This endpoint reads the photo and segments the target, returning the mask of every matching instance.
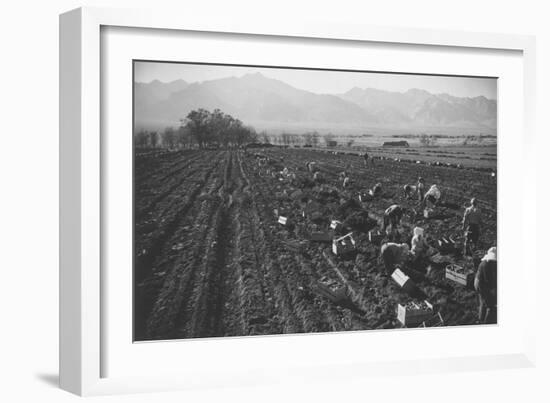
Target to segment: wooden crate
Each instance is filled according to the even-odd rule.
[[[456,244],[454,240],[453,240],[449,237],[443,237],[437,241],[438,247],[439,252],[442,254],[450,254],[456,252]]]
[[[302,212],[302,216],[305,217],[311,217],[313,214],[320,213],[321,209],[321,206],[316,202],[309,202],[311,203],[307,203]]]
[[[290,198],[294,200],[300,200],[304,198],[305,196],[304,192],[301,190],[297,190],[292,193],[291,192]]]
[[[426,320],[421,323],[420,327],[425,327],[423,328],[430,327],[441,327],[445,326],[445,324],[443,318],[439,312],[427,320]]]
[[[451,264],[446,266],[445,273],[445,277],[450,280],[463,286],[468,287],[472,286],[474,278],[475,273],[472,269],[466,268],[455,264]]]
[[[400,323],[404,326],[411,327],[417,326],[428,320],[433,317],[434,313],[432,304],[425,300],[421,303],[412,302],[412,301],[404,305],[402,304],[398,304],[397,313],[397,318]]]
[[[288,225],[289,223],[289,221],[288,217],[280,216],[278,218],[278,223],[282,225]]]
[[[363,203],[368,202],[373,200],[373,196],[371,194],[367,193],[360,193],[359,196],[359,201]]]
[[[381,232],[378,230],[371,230],[370,232],[369,230],[368,236],[369,242],[370,242],[375,245],[380,245],[381,241],[384,239],[385,235]]]
[[[416,289],[416,285],[415,284],[401,269],[397,268],[398,269],[395,269],[391,276],[394,281],[405,291],[408,293],[412,293]]]
[[[314,242],[325,242],[329,243],[332,242],[334,234],[332,231],[317,231],[311,233],[309,239]]]
[[[435,210],[431,208],[425,208],[423,212],[424,218],[431,218],[435,216]]]
[[[319,224],[325,222],[326,217],[321,212],[317,211],[315,212],[314,212],[309,215],[309,219],[313,222]]]
[[[352,236],[352,233],[349,233],[341,237],[333,240],[332,249],[333,253],[340,256],[349,254],[355,252],[355,247],[356,243]]]
[[[301,253],[305,250],[305,246],[306,246],[304,242],[296,241],[281,241],[282,245],[287,249],[293,252],[297,253]]]

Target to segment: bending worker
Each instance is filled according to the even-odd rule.
[[[424,258],[428,255],[429,246],[424,236],[424,232],[423,228],[419,227],[415,227],[413,231],[413,237],[411,241],[411,252],[416,262],[417,261]]]
[[[430,188],[425,194],[423,198],[423,200],[424,206],[431,207],[437,205],[441,196],[441,193],[436,185],[435,184],[430,187]]]
[[[381,183],[377,183],[370,191],[371,196],[377,196],[381,195],[382,191],[382,187]]]
[[[367,152],[366,151],[363,155],[364,162],[364,166],[367,167],[369,159],[369,156]],[[371,159],[371,165],[374,166],[374,160],[371,156],[370,161]]]
[[[474,287],[478,294],[479,298],[479,322],[485,324],[492,324],[497,323],[497,264],[496,247],[491,247],[483,258],[478,268],[474,281]]]
[[[465,210],[462,227],[465,232],[464,255],[471,253],[475,247],[476,249],[479,239],[481,230],[482,218],[481,212],[478,207],[478,203],[476,198],[472,198],[470,202],[470,206]]]
[[[381,248],[381,253],[380,255],[383,261],[385,267],[385,271],[387,275],[391,275],[397,266],[403,266],[407,261],[409,257],[409,246],[404,243],[400,244],[394,243],[385,243]]]
[[[413,185],[407,184],[406,183],[403,187],[404,198],[411,199],[413,194],[417,191],[417,187]]]
[[[382,229],[385,230],[391,225],[392,229],[400,224],[403,216],[403,209],[399,204],[394,204],[387,208],[384,213],[383,220],[383,225]]]

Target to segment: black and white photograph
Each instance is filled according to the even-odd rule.
[[[337,332],[497,324],[497,78],[301,68],[211,64],[177,61],[133,60],[133,307],[134,341],[142,341]]]

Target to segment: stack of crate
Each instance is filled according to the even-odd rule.
[[[356,243],[353,237],[351,232],[339,238],[333,240],[332,249],[334,255],[341,256],[348,256],[356,252]]]
[[[455,252],[456,250],[456,244],[454,240],[453,240],[449,237],[444,237],[440,239],[439,239],[437,243],[438,243],[438,249],[441,254],[450,254]]]
[[[336,220],[331,220],[330,228],[335,231],[340,231],[343,227],[342,223],[340,221]]]
[[[398,304],[397,313],[397,318],[400,323],[404,326],[409,327],[415,327],[420,325],[424,322],[432,318],[434,314],[433,307],[427,300],[419,303],[411,301],[405,304]]]
[[[450,264],[446,266],[445,273],[445,277],[450,280],[463,286],[468,287],[472,287],[475,274],[474,270],[468,267],[465,267],[454,264]]]
[[[283,216],[279,216],[278,219],[278,223],[284,226],[285,226],[289,224],[289,220],[288,217]]]

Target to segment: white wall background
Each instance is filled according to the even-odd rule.
[[[310,18],[380,25],[530,34],[537,35],[538,94],[537,101],[540,176],[539,180],[540,228],[549,225],[548,217],[542,217],[548,186],[546,156],[550,134],[547,116],[550,111],[550,31],[548,20],[550,14],[545,1],[485,1],[465,0],[450,2],[435,0],[352,1],[342,0],[329,2],[289,0],[256,1],[238,0],[170,1],[166,0],[72,1],[11,0],[0,7],[1,52],[0,71],[0,175],[2,187],[0,201],[0,250],[3,254],[0,264],[0,400],[7,402],[29,401],[52,402],[76,401],[76,397],[57,389],[58,270],[58,14],[81,5],[120,7],[179,7],[182,13],[233,15],[268,15],[277,20]],[[332,402],[359,401],[443,401],[447,403],[485,400],[497,402],[522,400],[528,402],[549,401],[548,383],[550,379],[549,324],[547,298],[539,294],[541,320],[538,341],[539,364],[537,369],[392,378],[380,377],[344,383],[220,390],[93,398],[102,401],[130,402],[233,401],[245,402],[306,401]],[[540,230],[534,248],[540,255],[539,264],[549,266],[542,258],[547,235]],[[541,267],[541,276],[537,280],[541,293],[547,290],[547,267]]]

